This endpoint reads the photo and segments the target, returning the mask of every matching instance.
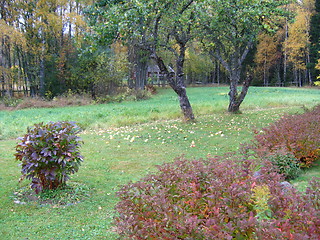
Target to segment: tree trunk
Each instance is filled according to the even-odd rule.
[[[179,99],[180,107],[184,116],[184,117],[187,121],[190,120],[194,120],[194,118],[193,111],[186,92],[186,88],[184,85],[183,80],[180,79],[184,77],[183,75],[178,75],[178,73],[177,72],[176,81],[177,79],[176,84],[172,85],[171,83],[170,85],[177,94],[179,97]]]
[[[276,71],[277,81],[277,85],[278,87],[282,87],[283,86],[283,82],[282,82],[280,74],[280,66],[278,63],[276,66]]]
[[[234,71],[229,73],[230,75],[230,90],[228,94],[229,96],[229,101],[228,112],[238,112],[239,110],[240,104],[237,103],[238,93],[238,83],[240,79],[240,71],[235,71],[235,68]]]
[[[309,68],[307,68],[307,80],[309,85],[312,86],[312,82],[313,84],[312,80],[311,69]],[[308,53],[307,56],[307,65],[311,66],[310,65],[310,53]]]
[[[45,95],[45,69],[44,56],[42,56],[44,55],[40,56],[40,60],[39,77],[39,92],[41,97],[44,97]]]
[[[295,66],[293,72],[294,70],[294,82],[295,86],[298,86],[298,71],[296,67]]]
[[[40,33],[41,38],[41,42],[42,44],[41,49],[41,53],[39,57],[39,92],[41,97],[44,97],[45,95],[45,54],[46,50],[45,46],[46,42],[46,35],[44,31],[43,26],[41,29],[41,35]],[[46,23],[48,22],[44,21],[45,24],[48,24]]]
[[[228,110],[228,112],[233,113],[239,113],[240,111],[240,106],[244,99],[248,91],[250,84],[252,80],[252,75],[248,73],[244,82],[243,83],[242,90],[239,96],[237,89],[237,81],[235,81],[235,79],[230,80],[230,90],[229,94],[230,100]]]
[[[176,93],[178,94],[179,98],[180,107],[184,116],[185,120],[190,121],[188,120],[192,120],[196,119],[194,117],[192,108],[186,93],[186,88],[181,86],[175,86],[177,87],[173,88]]]
[[[264,86],[268,86],[268,83],[266,75],[268,75],[266,73],[267,69],[266,71],[267,66],[266,68],[267,62],[267,57],[265,53],[265,57],[263,67],[264,71],[263,69],[264,82]]]
[[[136,75],[135,82],[135,89],[138,90],[138,89],[143,90],[146,84],[147,69],[148,67],[147,62],[142,59],[138,59],[137,63],[136,61],[135,71]]]
[[[240,95],[238,95],[237,87],[240,80],[242,68],[243,63],[249,51],[252,47],[252,43],[253,42],[249,41],[244,48],[236,48],[234,52],[228,58],[224,58],[219,49],[216,49],[215,52],[210,52],[216,59],[220,61],[221,65],[226,69],[229,74],[230,83],[229,100],[228,112],[235,113],[239,113],[239,108],[245,97],[247,93],[250,84],[252,80],[251,74],[247,76],[243,84],[242,90]]]
[[[285,86],[286,81],[287,77],[287,51],[285,46],[284,48],[283,63],[283,85]],[[287,41],[288,37],[288,24],[286,19],[285,30],[285,37],[284,44]]]
[[[176,66],[177,70],[176,77],[176,82],[175,86],[171,86],[178,95],[181,109],[186,120],[194,120],[194,117],[191,105],[187,96],[185,84],[185,76],[183,70],[185,58],[185,54],[186,48],[184,45],[180,44],[179,56],[176,61]]]
[[[130,81],[128,82],[129,88],[142,89],[144,89],[146,82],[148,63],[147,58],[148,60],[148,52],[137,45],[136,43],[132,42],[130,47],[129,50],[129,60],[132,64],[133,62],[132,75]]]
[[[220,64],[221,63],[217,62],[217,84],[220,85]]]
[[[175,74],[174,70],[166,66],[163,61],[161,57],[160,57],[155,54],[152,56],[156,61],[159,68],[161,72],[164,76],[171,88],[176,92],[179,97],[180,107],[184,116],[184,119],[188,121],[190,120],[194,120],[195,119],[193,113],[192,108],[186,93],[186,89],[184,85],[184,77],[182,72],[181,74],[181,66],[177,67],[177,71],[179,74],[177,72],[177,76],[175,76]],[[177,61],[177,65],[179,65],[178,63]]]
[[[302,82],[301,71],[299,68],[298,73],[298,86],[301,87],[302,87]]]
[[[4,69],[5,67],[5,60],[3,56],[5,55],[4,50],[4,38],[2,38],[1,41],[1,49],[0,47],[1,52],[0,53],[2,57],[0,58],[1,62],[0,63],[0,67]],[[5,96],[5,80],[4,71],[2,71],[0,78],[1,86],[2,86],[0,94],[0,98],[1,97]]]

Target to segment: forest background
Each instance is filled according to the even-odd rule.
[[[118,94],[126,87],[137,89],[143,89],[147,85],[164,85],[168,83],[161,78],[160,69],[152,70],[155,65],[149,57],[145,55],[131,43],[118,36],[109,36],[113,26],[103,14],[113,5],[124,5],[126,1],[60,0],[33,0],[29,1],[21,0],[1,0],[0,5],[0,97],[7,97],[38,96],[50,99],[69,92],[81,94],[85,93],[95,98]],[[251,85],[260,86],[302,86],[313,85],[319,75],[320,27],[320,0],[305,0],[301,1],[288,1],[283,7],[293,14],[291,19],[286,18],[277,22],[277,26],[268,31],[261,31],[255,40],[245,60],[247,68],[252,69],[253,75]],[[229,84],[228,72],[221,62],[212,56],[199,37],[195,37],[186,44],[184,68],[184,80],[186,84]],[[169,47],[161,49],[159,54],[170,67],[175,65],[172,52]],[[171,44],[171,50],[179,48],[178,44]],[[238,1],[238,5],[245,5],[247,1]],[[130,1],[142,4],[146,1]]]

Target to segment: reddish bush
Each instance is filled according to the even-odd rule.
[[[227,160],[217,157],[204,160],[197,160],[191,161],[180,159],[174,162],[160,166],[157,174],[149,175],[140,181],[123,186],[118,193],[120,200],[116,207],[118,215],[115,220],[119,234],[128,239],[261,239],[319,239],[320,235],[319,208],[311,204],[308,198],[290,188],[284,189],[280,181],[282,177],[265,166],[258,174],[254,171],[256,167],[252,161],[246,160],[241,163],[232,159]],[[316,191],[310,191],[312,195]],[[320,195],[317,191],[317,199]]]
[[[46,124],[41,123],[29,128],[27,134],[18,139],[21,141],[17,144],[15,156],[17,160],[21,161],[22,171],[21,169],[22,175],[21,179],[26,178],[32,180],[30,187],[38,193],[45,189],[56,189],[65,185],[67,180],[69,180],[69,175],[73,174],[77,172],[84,158],[80,155],[81,139],[76,135],[80,132],[80,128],[73,122],[50,122]]]
[[[279,152],[283,152],[293,154],[300,163],[302,167],[309,167],[314,161],[320,157],[320,106],[318,106],[311,111],[298,115],[287,115],[268,127],[263,129],[263,133],[255,135],[255,146],[253,147],[254,151],[262,157]]]

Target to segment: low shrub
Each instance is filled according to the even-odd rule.
[[[203,160],[197,160],[189,161],[182,158],[170,163],[159,166],[159,172],[148,176],[135,183],[131,182],[120,189],[117,194],[120,200],[116,207],[118,215],[114,220],[119,234],[126,239],[260,239],[319,239],[320,233],[319,208],[311,204],[307,197],[315,191],[308,192],[304,195],[296,192],[293,188],[284,189],[281,183],[281,175],[270,170],[267,165],[259,170],[259,174],[255,174],[256,165],[254,160],[240,161],[231,157],[227,159],[216,157]],[[317,199],[320,195],[317,191]]]
[[[81,145],[81,140],[77,135],[80,131],[79,127],[74,122],[51,122],[47,124],[39,123],[28,129],[27,134],[20,138],[21,142],[17,143],[15,156],[17,160],[21,161],[22,171],[21,169],[22,175],[21,179],[27,178],[32,180],[31,187],[33,189],[38,193],[45,189],[56,189],[64,185],[69,178],[69,175],[78,171],[80,165],[84,158],[80,154],[79,149]]]
[[[157,93],[157,89],[152,85],[149,84],[145,86],[145,90],[152,94],[153,95],[155,95]]]
[[[301,171],[300,165],[298,161],[294,155],[290,153],[279,153],[281,152],[270,155],[267,159],[276,167],[276,171],[279,173],[284,175],[285,179],[290,180],[290,179],[294,179],[300,175]]]
[[[15,109],[19,109],[34,108],[50,108],[54,107],[54,105],[52,101],[48,101],[42,98],[36,97],[26,97],[22,99],[21,100],[20,104],[15,107]]]
[[[127,101],[137,101],[150,99],[152,95],[153,94],[146,90],[139,90],[127,88],[123,93],[116,95],[111,95],[101,96],[96,98],[95,102],[100,104],[101,103],[109,103]]]
[[[118,95],[114,96],[106,95],[108,96],[101,97],[97,97],[95,100],[96,103],[101,104],[107,103],[122,102],[124,99],[122,95]]]
[[[89,105],[94,103],[92,99],[87,95],[86,94],[78,95],[72,95],[74,96],[68,95],[58,96],[48,100],[44,98],[36,97],[13,98],[6,98],[0,99],[0,110],[14,110],[30,108],[51,108],[69,106],[78,106]]]
[[[5,96],[5,97],[0,98],[0,104],[1,102],[4,106],[5,107],[16,107],[21,101],[20,99],[12,97]]]
[[[306,191],[307,194],[303,196],[307,199],[307,201],[313,205],[311,206],[318,210],[320,210],[320,178],[312,178],[312,179],[309,183],[309,185]]]
[[[314,161],[320,157],[320,106],[317,106],[312,110],[299,115],[291,115],[285,116],[268,127],[263,129],[263,132],[255,135],[253,150],[261,157],[265,157],[271,153],[275,153],[280,150],[282,150],[289,154],[293,154],[299,162],[301,167],[310,167]]]
[[[150,99],[152,95],[149,91],[140,89],[128,89],[125,95],[126,96],[125,99],[128,100],[135,101],[146,100]]]

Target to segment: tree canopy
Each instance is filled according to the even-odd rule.
[[[230,86],[228,111],[237,113],[251,83],[266,86],[273,85],[284,86],[293,85],[300,86],[313,83],[319,74],[316,69],[319,58],[319,36],[318,32],[319,0],[292,1],[288,0],[225,0],[183,0],[179,1],[167,0],[80,0],[68,1],[64,0],[36,1],[15,0],[11,1],[3,0],[0,4],[0,72],[1,76],[0,96],[12,96],[16,93],[50,98],[69,91],[90,93],[95,98],[105,95],[114,94],[123,87],[142,89],[148,84],[149,66],[157,65],[159,79],[169,85],[177,93],[181,109],[186,119],[194,119],[193,111],[187,95],[186,87],[187,83],[226,83]],[[242,85],[242,90],[237,88]]]
[[[175,1],[144,1],[129,0],[124,2],[120,1],[108,1],[98,2],[91,14],[95,20],[94,26],[99,36],[108,42],[116,37],[127,43],[132,48],[141,54],[137,55],[140,59],[134,63],[139,64],[139,70],[145,69],[145,63],[152,58],[158,66],[168,83],[178,95],[181,109],[186,119],[193,119],[194,117],[190,103],[186,94],[184,79],[184,69],[185,54],[188,42],[194,38],[193,32],[195,28],[195,1],[191,0]],[[162,50],[171,51],[175,58],[175,69],[165,64],[163,59],[160,55]],[[103,28],[106,24],[108,29]]]
[[[280,20],[289,15],[282,7],[289,1],[222,1],[212,0],[198,1],[194,0],[174,1],[170,0],[162,1],[145,1],[129,0],[124,2],[120,1],[104,1],[97,4],[94,14],[100,14],[100,21],[96,24],[98,33],[102,35],[101,39],[117,36],[130,44],[139,48],[143,51],[147,51],[145,57],[154,58],[160,69],[166,77],[169,84],[179,96],[181,108],[186,118],[193,118],[191,107],[185,91],[184,72],[185,53],[189,43],[198,39],[202,42],[204,51],[208,52],[219,61],[229,74],[230,84],[230,102],[228,110],[236,113],[245,96],[250,83],[251,76],[246,78],[243,90],[239,96],[237,86],[242,76],[243,64],[259,33],[264,30],[270,32],[275,31],[280,24]],[[175,59],[175,69],[169,68],[160,56],[161,50],[168,50],[174,53]],[[175,77],[172,76],[175,70]],[[98,19],[94,15],[93,19]]]

